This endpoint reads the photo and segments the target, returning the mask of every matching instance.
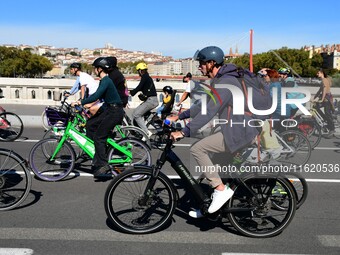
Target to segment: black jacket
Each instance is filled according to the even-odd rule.
[[[141,91],[145,96],[149,97],[153,96],[157,96],[157,94],[155,86],[152,79],[147,72],[141,76],[141,80],[137,87],[135,89],[131,90],[130,94],[133,96],[138,92]]]
[[[116,68],[111,71],[110,71],[108,75],[109,77],[113,82],[119,94],[121,99],[124,106],[128,103],[128,95],[125,94],[126,84],[126,80],[124,76],[119,70],[120,69]]]

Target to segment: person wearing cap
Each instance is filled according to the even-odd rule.
[[[150,137],[153,133],[147,128],[143,117],[145,113],[157,107],[159,103],[156,90],[154,83],[147,70],[148,68],[147,63],[142,62],[137,64],[136,68],[139,75],[142,78],[136,88],[130,91],[131,96],[137,95],[137,92],[142,92],[145,101],[144,101],[133,111],[132,116],[135,124],[145,131]]]
[[[218,95],[214,94],[212,99],[208,99],[206,106],[206,114],[201,114],[202,102],[198,104],[193,104],[189,110],[192,120],[185,127],[182,131],[173,132],[171,135],[174,140],[186,137],[194,136],[204,125],[213,119],[217,115],[219,119],[224,119],[229,115],[229,122],[221,125],[221,132],[215,133],[200,140],[191,147],[190,152],[197,162],[198,166],[203,172],[202,176],[208,180],[209,184],[214,190],[211,203],[207,211],[210,214],[219,210],[232,196],[234,192],[231,188],[224,184],[210,157],[211,153],[226,153],[231,154],[235,153],[241,149],[247,147],[253,143],[255,138],[259,133],[256,127],[247,125],[236,125],[230,126],[230,122],[239,123],[247,123],[252,118],[247,115],[234,115],[232,110],[233,104],[233,97],[230,89],[214,87],[216,84],[227,84],[235,86],[242,91],[242,86],[236,77],[239,77],[237,65],[231,64],[224,64],[224,53],[219,47],[213,46],[208,46],[196,52],[194,59],[199,61],[199,69],[203,75],[211,78],[211,86],[215,88]],[[202,217],[205,212],[199,209],[188,212],[190,216],[196,218]]]
[[[96,59],[93,63],[96,75],[100,78],[100,82],[96,92],[87,98],[77,102],[74,104],[78,104],[84,105],[95,102],[98,100],[105,102],[98,111],[96,115],[89,119],[86,124],[87,135],[94,140],[95,154],[92,163],[92,169],[94,177],[100,177],[106,174],[106,172],[110,170],[107,160],[106,141],[111,131],[114,127],[122,122],[124,114],[124,111],[122,102],[115,86],[112,81],[108,76],[109,63],[105,58],[101,57]]]

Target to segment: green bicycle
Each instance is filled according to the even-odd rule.
[[[71,141],[92,159],[93,159],[95,152],[94,142],[84,134],[83,130],[79,129],[79,118],[74,117],[74,113],[72,116],[68,116],[62,136],[44,139],[35,144],[32,148],[29,154],[29,163],[32,169],[32,170],[39,179],[47,181],[58,181],[65,178],[74,170],[77,157],[74,149],[69,141]],[[119,166],[136,165],[146,165],[150,166],[152,161],[149,147],[142,141],[135,138],[125,138],[118,141],[111,137],[107,138],[108,154],[108,163],[113,166],[112,171],[113,176],[121,172]],[[54,128],[58,131],[58,126]]]

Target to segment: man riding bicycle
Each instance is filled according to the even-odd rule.
[[[209,155],[211,153],[222,153],[220,152],[234,153],[239,150],[252,144],[258,132],[256,128],[245,125],[233,125],[227,124],[221,126],[221,132],[216,133],[200,140],[191,147],[190,151],[201,169],[205,169],[203,176],[208,180],[210,185],[214,190],[212,197],[212,201],[208,210],[209,213],[213,213],[220,209],[232,196],[234,192],[228,187],[224,185]],[[197,131],[210,121],[217,115],[219,119],[224,119],[228,118],[228,123],[246,123],[252,118],[244,115],[234,115],[232,107],[233,105],[233,96],[229,89],[223,88],[215,88],[217,93],[213,95],[213,99],[208,100],[206,107],[206,114],[201,114],[202,103],[194,104],[190,109],[190,115],[192,119],[182,131],[172,132],[172,139],[179,139],[185,137],[194,136]],[[224,64],[224,54],[222,50],[215,46],[208,46],[197,52],[193,58],[199,62],[199,69],[202,74],[211,78],[211,85],[213,88],[217,84],[226,84],[235,86],[242,90],[241,84],[237,79],[238,75],[236,66],[232,64]],[[190,211],[189,216],[197,218],[202,217],[200,210]]]

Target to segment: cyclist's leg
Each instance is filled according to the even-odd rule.
[[[98,120],[100,123],[94,137],[95,153],[93,161],[93,168],[96,172],[96,175],[105,174],[105,171],[109,170],[109,168],[105,169],[100,169],[107,166],[107,151],[106,142],[111,130],[118,124],[122,121],[124,115],[124,111],[122,107],[116,107],[110,106],[100,115]]]
[[[226,152],[230,151],[226,148],[222,132],[218,132],[201,140],[192,146],[190,151],[198,163],[198,167],[202,169],[204,173],[204,175],[208,180],[210,185],[214,190],[212,197],[212,201],[208,209],[208,213],[213,213],[219,210],[229,199],[233,194],[233,190],[225,186],[222,181],[219,175],[218,169],[214,166],[212,161],[209,156],[209,153],[217,153]],[[201,212],[196,210],[189,213],[190,216],[197,218],[201,216]]]
[[[134,120],[135,120],[139,127],[143,129],[147,134],[149,133],[148,129],[145,124],[145,122],[143,116],[146,112],[155,108],[158,106],[158,101],[157,97],[149,97],[149,98],[135,109],[132,115]]]
[[[332,115],[331,106],[329,102],[327,100],[324,105],[325,115],[325,119],[327,123],[327,125],[330,131],[333,131],[335,129]]]
[[[214,188],[222,183],[222,181],[219,175],[218,171],[214,171],[215,170],[215,166],[210,158],[209,153],[217,153],[226,152],[227,150],[225,146],[223,135],[221,132],[218,132],[201,140],[193,145],[190,150],[191,153],[198,165],[198,169],[202,169],[201,174],[208,180],[211,187]],[[211,171],[205,171],[209,169],[213,171]]]
[[[99,116],[103,113],[103,108],[101,107],[96,113],[95,115],[94,115],[86,121],[86,136],[92,140],[94,140],[94,136],[96,132],[101,121]]]

